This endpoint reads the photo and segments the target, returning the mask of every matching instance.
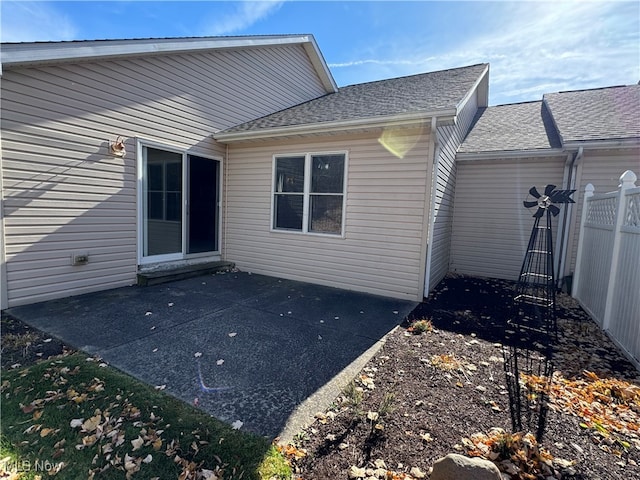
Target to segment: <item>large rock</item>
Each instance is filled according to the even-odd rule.
[[[471,458],[456,454],[450,454],[437,460],[434,464],[430,480],[502,480],[500,472],[495,464],[487,460],[479,458]]]

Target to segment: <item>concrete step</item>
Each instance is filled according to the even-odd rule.
[[[224,261],[218,261],[214,262],[209,262],[164,269],[146,272],[139,272],[137,275],[137,282],[139,286],[150,286],[214,273],[221,272],[226,272],[231,270],[235,267],[235,263]]]

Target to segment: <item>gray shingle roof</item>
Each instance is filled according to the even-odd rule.
[[[584,141],[640,138],[640,85],[624,86],[546,94],[542,97],[548,105],[557,127],[563,143]]]
[[[536,150],[541,149],[557,148],[561,146],[550,115],[542,101],[503,105],[481,108],[476,115],[471,130],[459,148],[459,153],[478,153],[504,151]]]
[[[309,125],[326,122],[357,120],[385,116],[455,109],[458,104],[471,89],[487,66],[487,63],[470,66],[416,75],[341,87],[339,91],[231,128],[220,133],[256,132],[262,129],[267,129]]]

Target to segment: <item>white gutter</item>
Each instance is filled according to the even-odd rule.
[[[455,121],[456,110],[442,110],[437,112],[423,112],[395,115],[381,116],[348,120],[342,120],[299,125],[259,129],[254,131],[232,132],[228,133],[220,132],[213,134],[214,139],[221,142],[229,142],[258,139],[282,137],[294,135],[303,135],[329,133],[336,131],[343,131],[358,130],[364,128],[377,128],[410,125],[420,122],[424,122],[438,115],[438,120]]]
[[[559,249],[557,253],[557,257],[559,261],[556,277],[556,286],[561,286],[561,281],[564,275],[566,265],[569,236],[569,232],[571,225],[572,213],[574,204],[568,203],[561,211],[562,217],[559,222],[562,227],[561,234],[559,240]],[[565,177],[568,177],[563,182],[563,189],[574,190],[576,187],[577,169],[583,157],[583,147],[580,147],[575,154],[569,156],[565,165]]]
[[[458,152],[456,155],[456,161],[492,160],[507,159],[511,159],[525,157],[544,157],[564,155],[566,154],[566,150],[561,148],[549,148],[547,149],[517,150],[505,151],[477,152],[462,153]]]
[[[631,148],[640,146],[640,138],[636,137],[632,138],[611,140],[600,140],[578,141],[568,142],[563,144],[564,150],[575,150],[582,148],[592,150],[618,148],[624,148],[626,147]]]

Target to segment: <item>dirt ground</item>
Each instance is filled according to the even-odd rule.
[[[19,368],[24,366],[28,366],[38,361],[62,354],[70,350],[70,349],[57,339],[50,337],[43,333],[2,312],[0,327],[1,340],[0,345],[0,360],[2,369],[6,369]]]
[[[513,449],[499,456],[496,452],[504,449],[498,427],[511,434],[512,424],[502,345],[514,286],[507,282],[451,276],[440,284],[430,298],[413,312],[406,323],[390,335],[384,347],[328,411],[318,413],[316,421],[296,438],[289,450],[299,477],[305,479],[387,478],[392,479],[427,478],[434,461],[450,452],[476,456],[492,457],[509,479],[557,478],[614,480],[640,479],[640,374],[570,296],[561,293],[557,298],[558,340],[554,341],[552,393],[541,444],[530,437],[512,436]],[[410,331],[418,319],[430,319],[433,330],[417,335]],[[530,423],[522,421],[535,432],[540,417],[536,410]],[[615,394],[619,388],[627,392],[627,396]]]

